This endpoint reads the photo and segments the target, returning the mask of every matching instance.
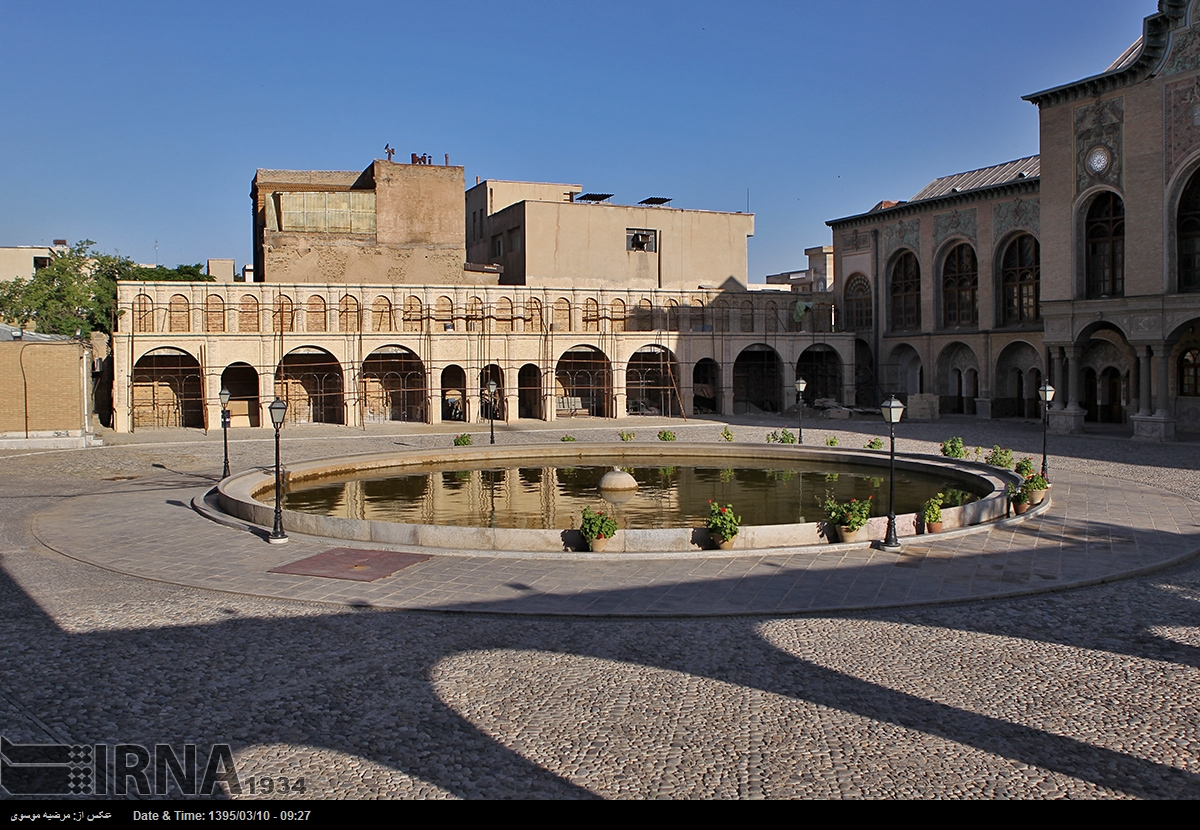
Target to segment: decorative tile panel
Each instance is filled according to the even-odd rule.
[[[994,239],[999,240],[1011,232],[1018,229],[1027,230],[1035,236],[1040,236],[1040,200],[1036,198],[1026,200],[1019,198],[1015,201],[995,204],[993,208],[993,225]]]
[[[1108,184],[1120,189],[1123,181],[1123,134],[1124,100],[1122,96],[1078,107],[1074,111],[1076,174],[1076,195],[1097,184]],[[1107,154],[1108,163],[1101,169],[1089,166],[1089,160],[1098,154]]]
[[[953,236],[964,236],[974,244],[977,244],[977,209],[971,208],[964,210],[955,210],[948,213],[938,214],[933,217],[934,251],[938,249],[945,240]]]
[[[1165,124],[1164,139],[1164,183],[1174,175],[1181,160],[1192,152],[1200,143],[1200,75],[1193,75],[1187,78],[1164,85],[1164,120]]]
[[[1200,68],[1200,35],[1195,28],[1176,33],[1174,37],[1170,54],[1166,62],[1162,75],[1169,76]]]
[[[871,244],[871,239],[870,234],[860,232],[857,228],[851,233],[843,235],[842,240],[842,251],[857,251],[869,249]]]
[[[892,225],[883,226],[883,255],[886,260],[898,247],[910,247],[919,257],[920,249],[920,218],[906,222],[902,220]]]

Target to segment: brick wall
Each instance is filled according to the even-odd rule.
[[[0,342],[0,430],[1,437],[42,437],[56,433],[80,434],[85,429],[86,387],[82,379],[90,369],[84,347],[77,342]]]

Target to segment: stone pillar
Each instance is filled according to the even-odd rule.
[[[796,403],[797,395],[795,388],[797,377],[796,364],[784,361],[782,374],[783,384],[783,393],[781,399],[783,403],[782,410],[785,411]],[[806,381],[812,383],[812,378],[806,378]]]
[[[440,384],[440,372],[430,368],[426,372],[427,382],[426,423],[437,424],[442,423],[442,396]]]
[[[1155,418],[1169,418],[1169,349],[1163,344],[1159,349],[1157,356],[1157,388]]]
[[[1060,409],[1056,408],[1050,411],[1049,431],[1060,434],[1083,432],[1085,412],[1079,405],[1079,393],[1081,385],[1081,357],[1082,349],[1077,346],[1072,346],[1065,350],[1067,361],[1066,371],[1067,389],[1065,395],[1067,399],[1065,408]],[[1063,391],[1060,388],[1054,400],[1058,401],[1062,400]]]
[[[1144,346],[1140,348],[1138,368],[1139,405],[1137,415],[1143,417],[1151,416],[1151,350],[1149,346]]]
[[[1064,410],[1067,390],[1065,381],[1063,348],[1059,347],[1052,347],[1052,378],[1051,385],[1058,385],[1057,393],[1051,404],[1052,410]]]
[[[612,371],[612,385],[615,410],[612,414],[614,418],[621,419],[627,417],[627,392],[626,388],[627,378],[626,363],[614,363]]]

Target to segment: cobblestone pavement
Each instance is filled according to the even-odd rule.
[[[62,556],[40,545],[31,531],[39,516],[97,496],[158,499],[158,510],[179,509],[179,528],[162,542],[169,549],[195,518],[185,501],[220,468],[220,439],[158,432],[117,447],[72,452],[2,455],[0,557],[0,734],[17,741],[232,744],[241,778],[305,778],[305,797],[1017,797],[1200,798],[1200,566],[1194,561],[1132,579],[1036,596],[866,611],[703,618],[595,618],[423,612],[342,607],[227,593],[137,579]],[[1200,490],[1200,446],[1189,442],[1160,447],[1100,435],[1052,439],[1051,469],[1103,487],[1125,479],[1193,499]],[[968,445],[1001,443],[1027,455],[1041,450],[1038,425],[945,420],[937,425],[907,425],[897,449],[924,453],[950,434],[962,434]],[[293,458],[377,450],[389,441],[444,443],[446,437],[420,428],[397,435],[318,429],[291,432],[284,450]],[[880,422],[842,423],[838,431],[808,425],[810,442],[834,433],[849,447],[884,432]],[[271,442],[241,432],[231,444],[235,469],[269,460]],[[782,424],[733,425],[740,441]],[[615,430],[571,427],[580,440],[615,437]],[[96,547],[120,547],[111,532],[94,537]],[[688,424],[699,439],[720,426]],[[525,440],[502,428],[500,441]]]

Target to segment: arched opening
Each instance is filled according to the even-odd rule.
[[[257,298],[252,295],[243,295],[240,301],[238,312],[238,333],[256,333],[260,331],[260,306]]]
[[[211,294],[206,297],[204,327],[206,333],[223,333],[225,329],[225,303],[220,295]]]
[[[525,364],[520,369],[518,375],[518,415],[521,418],[544,420],[541,376],[541,372],[538,366],[534,364]]]
[[[1040,319],[1040,245],[1036,238],[1028,234],[1022,234],[1011,241],[1005,249],[1001,262],[1002,322],[1003,326],[1014,326],[1035,323]]]
[[[803,378],[806,382],[806,388],[803,397],[809,403],[819,399],[842,401],[842,361],[836,350],[826,344],[816,344],[804,350],[799,359],[796,368],[797,378]]]
[[[154,304],[152,298],[145,294],[138,294],[133,301],[133,332],[138,333],[151,333],[155,331],[154,310]]]
[[[442,403],[442,421],[465,421],[467,417],[466,408],[466,378],[464,369],[457,365],[450,365],[444,369],[441,375]]]
[[[678,387],[678,365],[674,354],[668,349],[658,346],[646,346],[634,352],[627,365],[626,375],[627,413],[631,415],[665,415],[677,417],[682,411]]]
[[[420,332],[424,330],[423,321],[423,305],[419,297],[409,295],[405,300],[403,315],[403,326],[405,332]]]
[[[392,303],[387,297],[379,296],[373,302],[371,315],[372,319],[372,331],[377,332],[388,333],[393,331],[394,327]]]
[[[375,350],[363,361],[362,382],[364,409],[364,419],[369,422],[401,421],[406,422],[426,422],[426,377],[424,365],[417,355],[408,349],[398,346],[390,345]]]
[[[247,363],[237,362],[226,367],[221,376],[221,387],[230,391],[230,400],[227,408],[230,412],[232,426],[255,427],[260,426],[259,377],[257,371]]]
[[[305,330],[314,333],[321,333],[327,331],[327,306],[325,300],[319,296],[311,296],[307,302],[305,312]]]
[[[542,310],[542,305],[539,299],[534,297],[527,298],[525,309],[525,332],[542,332],[545,328]]]
[[[292,424],[315,423],[344,424],[343,372],[340,364],[329,352],[313,347],[301,347],[288,353],[281,362],[276,372],[275,394],[287,402],[286,421]]]
[[[1036,349],[1026,342],[1019,341],[1008,344],[1000,353],[997,359],[992,386],[991,412],[992,418],[1023,417],[1038,417],[1040,410],[1037,389],[1040,384],[1030,385],[1031,377],[1042,377],[1042,360]]]
[[[942,298],[943,328],[975,327],[978,321],[977,300],[978,278],[978,266],[975,251],[970,245],[964,243],[956,246],[947,254],[942,270]]]
[[[479,385],[480,389],[480,420],[506,420],[504,378],[502,369],[497,364],[488,364],[480,373]],[[488,387],[489,382],[495,382],[496,386],[495,392],[489,392]]]
[[[509,333],[513,331],[513,305],[511,299],[504,297],[500,297],[496,304],[495,317],[495,331],[502,333]]]
[[[554,302],[553,311],[553,330],[559,333],[571,331],[571,302],[566,298],[559,298]]]
[[[1181,293],[1186,293],[1200,291],[1200,171],[1196,171],[1190,179],[1181,197],[1177,214],[1177,265],[1178,271],[1177,290]]]
[[[344,295],[339,302],[339,332],[359,332],[361,328],[361,316],[360,305],[357,299],[348,295]]]
[[[863,339],[855,339],[855,405],[859,407],[874,407],[880,403],[878,392],[878,384],[875,372],[873,354],[869,345]]]
[[[1091,299],[1124,296],[1124,201],[1115,193],[1105,190],[1094,199],[1088,211],[1085,228],[1086,248],[1085,283],[1086,298]]]
[[[909,344],[900,344],[892,353],[889,363],[884,366],[887,387],[885,395],[889,390],[906,401],[909,394],[923,394],[924,380],[923,364],[917,351]]]
[[[147,353],[135,363],[132,380],[132,428],[180,427],[199,428],[204,427],[203,388],[200,365],[192,355],[181,350],[170,348],[160,348]]]
[[[169,332],[174,333],[190,333],[190,303],[184,295],[176,294],[169,299]]]
[[[292,300],[287,295],[278,295],[275,300],[273,314],[273,331],[278,332],[294,332],[294,306]]]
[[[588,414],[599,417],[612,417],[612,375],[610,362],[603,352],[593,347],[577,346],[564,353],[557,364],[555,372],[555,385],[556,405],[558,412],[565,414]]]
[[[693,409],[695,414],[721,414],[721,376],[720,365],[714,360],[710,358],[702,358],[695,366],[693,372]]]
[[[859,332],[870,331],[873,326],[873,305],[870,282],[864,274],[854,274],[847,283],[845,291],[845,313],[843,317],[844,330]]]
[[[919,330],[921,326],[921,295],[920,268],[916,257],[911,251],[904,251],[893,264],[891,271],[889,296],[890,300],[890,323],[892,331],[906,331]]]
[[[975,399],[978,395],[977,383],[978,373],[978,363],[972,348],[962,343],[951,343],[943,349],[937,360],[936,371],[936,390],[939,397],[939,408],[941,413],[956,414],[975,414]]]
[[[627,313],[626,304],[621,299],[614,299],[610,305],[610,327],[612,332],[623,332],[627,330]]]
[[[764,344],[758,344],[747,347],[739,354],[735,361],[733,373],[734,414],[740,414],[782,411],[782,362],[774,349]]]

